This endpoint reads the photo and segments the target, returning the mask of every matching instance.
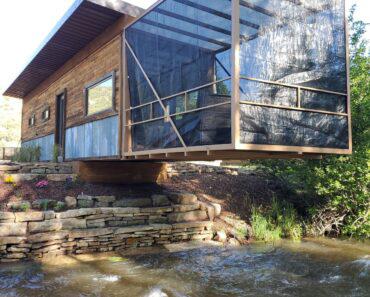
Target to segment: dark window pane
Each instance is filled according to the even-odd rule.
[[[251,144],[263,144],[278,145],[339,148],[344,149],[348,148],[348,126],[347,117],[317,113],[288,110],[242,104],[241,107],[241,142]]]
[[[164,112],[162,107],[159,102],[155,102],[154,104],[153,102],[153,118],[163,117],[164,116]]]
[[[178,147],[182,146],[173,128],[169,122],[166,122],[165,123],[163,119],[136,125],[132,126],[132,132],[133,150],[135,151],[150,150],[166,148],[171,148]]]
[[[231,137],[230,104],[223,105],[199,111],[184,114],[179,117],[172,117],[179,132],[187,146],[210,145],[231,143]]]
[[[297,89],[276,85],[243,79],[240,79],[240,101],[246,101],[267,104],[295,107],[297,106]]]
[[[243,36],[240,51],[240,65],[241,75],[249,77],[295,84],[346,93],[346,54],[344,20],[344,0],[288,1],[275,1],[271,0],[253,1],[254,7],[248,5],[251,1],[240,0],[241,27],[240,32]],[[247,20],[258,27],[246,25],[243,20]]]
[[[131,110],[132,121],[135,123],[135,122],[139,122],[143,121],[148,120],[151,118],[151,110],[150,105],[147,105],[145,106]]]
[[[161,98],[166,97],[230,76],[230,57],[231,35],[231,4],[230,0],[206,1],[202,0],[194,1],[184,1],[166,0],[126,30],[126,38],[138,58],[150,80]],[[216,57],[221,62],[216,64]],[[132,67],[129,60],[128,68]]]
[[[301,106],[305,108],[321,110],[326,111],[346,113],[347,97],[338,95],[312,91],[305,90],[301,90]]]
[[[128,77],[129,87],[131,106],[133,107],[150,102],[155,101],[156,98],[148,82],[140,69],[137,64],[129,50],[127,48],[126,53],[127,51],[128,73]]]
[[[164,100],[164,104],[166,105],[169,110],[169,114],[173,114],[183,112],[185,111],[185,105],[184,96],[176,96],[176,97],[169,99]]]

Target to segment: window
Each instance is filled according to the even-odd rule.
[[[28,119],[28,123],[29,127],[31,127],[35,125],[36,121],[35,115],[33,115]]]
[[[86,108],[86,115],[90,115],[98,113],[104,111],[109,110],[113,110],[114,108],[113,104],[114,100],[115,90],[115,74],[114,72],[107,75],[100,79],[96,82],[92,83],[85,88]]]
[[[47,109],[46,107],[42,113],[41,117],[42,121],[46,121],[50,119],[50,107],[47,107]]]

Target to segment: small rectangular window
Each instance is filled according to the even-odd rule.
[[[36,121],[35,115],[33,115],[29,118],[28,123],[29,127],[31,127],[35,125]]]
[[[47,107],[42,113],[42,117],[41,115],[42,121],[46,121],[50,119],[50,107]]]
[[[113,110],[114,108],[113,104],[114,100],[115,82],[115,76],[113,72],[96,82],[91,84],[85,88],[86,104],[86,115],[90,115],[98,113],[104,111],[109,110]]]

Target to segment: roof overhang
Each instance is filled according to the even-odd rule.
[[[76,0],[71,7],[61,19],[41,44],[24,69],[8,88],[3,95],[11,97],[23,98],[57,70],[77,53],[124,15],[136,17],[143,13],[143,9],[119,0]]]

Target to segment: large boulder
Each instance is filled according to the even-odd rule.
[[[201,210],[197,210],[195,211],[186,212],[174,213],[170,213],[168,216],[169,222],[172,223],[183,222],[202,221],[207,220],[208,218],[206,211]]]
[[[170,200],[176,204],[193,204],[197,203],[197,196],[191,193],[183,192],[179,192],[181,193],[168,193],[168,198],[169,196]]]

